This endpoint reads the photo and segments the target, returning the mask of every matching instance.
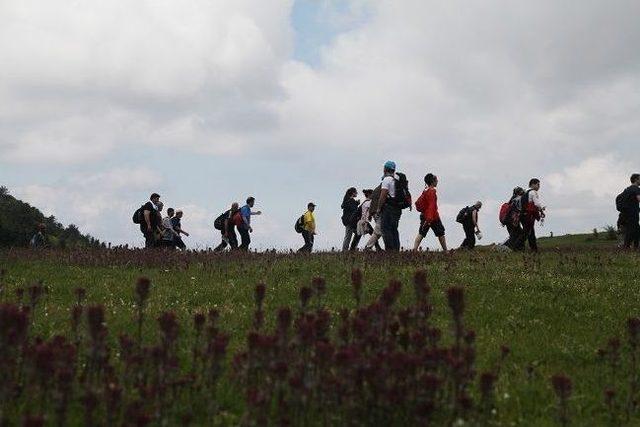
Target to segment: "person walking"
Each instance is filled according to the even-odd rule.
[[[147,202],[137,211],[136,215],[140,215],[138,222],[140,225],[140,229],[145,239],[145,248],[151,248],[157,246],[157,234],[159,229],[161,218],[160,212],[162,204],[160,200],[160,194],[154,193],[150,195],[150,200]]]
[[[545,212],[546,208],[542,203],[539,194],[541,184],[540,180],[536,178],[532,178],[529,183],[529,188],[522,197],[521,206],[521,223],[523,228],[524,238],[528,242],[530,249],[534,252],[538,252],[537,239],[535,232],[535,223],[539,221],[543,222],[546,215]]]
[[[374,220],[374,223],[372,231],[371,236],[367,242],[364,249],[366,251],[371,251],[375,246],[377,251],[383,251],[379,243],[380,238],[382,238],[382,233],[381,216],[377,213],[378,211],[377,207],[379,202],[381,190],[381,185],[378,185],[373,191],[371,195],[371,203],[369,204],[368,215],[368,221]]]
[[[167,216],[162,219],[161,246],[166,248],[175,249],[175,244],[174,244],[177,234],[173,228],[172,220],[175,212],[174,208],[167,208]]]
[[[393,201],[396,196],[396,181],[395,177],[396,171],[396,164],[392,161],[387,161],[383,167],[383,175],[376,215],[380,215],[381,219],[381,229],[386,251],[400,251],[400,242],[398,228],[401,215],[401,208],[397,206]]]
[[[426,236],[429,230],[433,230],[434,234],[438,239],[443,251],[448,252],[445,234],[445,229],[440,217],[438,209],[437,194],[438,177],[429,172],[424,178],[426,187],[421,195],[416,202],[416,208],[420,213],[420,224],[418,232],[414,242],[414,251],[418,250],[422,241]]]
[[[520,251],[524,249],[524,232],[520,221],[522,209],[521,203],[525,190],[521,187],[516,187],[513,191],[510,199],[508,203],[508,210],[501,222],[507,229],[509,237],[503,245],[514,251]]]
[[[465,207],[458,215],[456,219],[462,226],[465,234],[465,238],[461,244],[461,248],[472,250],[475,248],[476,242],[476,235],[480,240],[481,236],[481,232],[478,223],[478,215],[482,205],[482,201],[477,201],[474,205]]]
[[[221,214],[215,221],[213,226],[221,231],[221,243],[213,250],[216,252],[222,252],[228,245],[232,251],[238,248],[237,237],[234,228],[235,226],[234,221],[234,217],[236,217],[239,212],[239,203],[233,202],[230,209]]]
[[[302,228],[301,233],[304,240],[304,245],[297,252],[304,252],[311,253],[313,249],[314,239],[315,234],[316,236],[316,225],[314,213],[316,205],[310,201],[307,206],[307,211],[303,214],[302,219]]]
[[[36,227],[36,232],[32,237],[29,244],[31,249],[39,249],[47,247],[48,245],[46,234],[46,228],[45,224],[41,223]]]
[[[240,214],[242,221],[238,226],[237,224],[238,231],[241,237],[241,244],[238,249],[245,251],[248,251],[251,240],[250,235],[253,231],[251,224],[251,216],[257,215],[261,215],[261,211],[252,212],[252,209],[255,203],[255,197],[248,197],[244,206],[240,210]]]
[[[177,210],[174,217],[171,220],[171,222],[173,229],[176,233],[174,240],[174,245],[182,250],[186,250],[186,245],[182,239],[181,234],[182,234],[188,237],[189,233],[183,229],[182,230],[181,224],[181,220],[183,216],[183,210]]]
[[[356,231],[358,238],[356,242],[355,238],[351,248],[353,250],[357,249],[357,244],[362,237],[367,235],[371,235],[370,242],[374,237],[374,227],[372,227],[370,223],[371,215],[372,196],[375,190],[369,189],[362,190],[365,199],[358,209],[361,213],[356,226]],[[378,251],[382,250],[378,242],[378,238],[375,238],[372,242],[370,249],[375,246]],[[368,241],[365,249],[366,251],[369,244]]]
[[[640,174],[635,173],[630,177],[631,185],[624,190],[616,199],[616,205],[617,209],[620,213],[619,218],[619,222],[624,231],[624,239],[623,248],[629,249],[633,246],[634,249],[638,249],[640,245]]]
[[[357,246],[359,240],[354,223],[358,221],[355,217],[359,206],[359,201],[356,199],[357,195],[357,191],[355,187],[350,187],[346,192],[343,198],[342,205],[341,203],[342,215],[341,219],[345,229],[345,233],[342,247],[342,251],[346,251],[349,250],[353,240],[354,246]]]

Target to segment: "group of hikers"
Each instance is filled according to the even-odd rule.
[[[369,236],[363,250],[382,250],[378,240],[382,238],[385,251],[400,251],[400,242],[398,228],[403,209],[413,210],[414,205],[419,214],[420,221],[418,231],[414,241],[413,250],[419,250],[422,242],[430,230],[436,236],[443,251],[448,251],[444,225],[440,216],[438,205],[437,187],[439,182],[438,177],[432,173],[427,173],[424,178],[425,188],[414,204],[409,191],[406,175],[396,171],[396,163],[388,160],[383,167],[383,176],[380,184],[374,189],[365,189],[362,193],[366,199],[361,203],[356,200],[358,193],[355,187],[348,188],[342,202],[342,222],[345,228],[345,233],[342,246],[343,251],[356,250],[362,237]],[[500,210],[500,221],[508,229],[509,239],[500,247],[516,251],[525,249],[525,241],[529,241],[530,249],[537,252],[537,241],[535,233],[535,222],[544,220],[546,208],[542,205],[538,192],[540,188],[540,180],[535,178],[530,181],[528,191],[517,186],[510,199]],[[483,205],[480,200],[461,209],[456,217],[456,221],[462,226],[465,236],[460,249],[475,249],[477,239],[482,239],[482,234],[479,224],[479,213]]]
[[[164,205],[160,198],[160,194],[152,193],[148,201],[133,213],[133,223],[139,224],[141,233],[143,234],[146,248],[159,247],[174,249],[178,248],[182,250],[186,249],[186,246],[180,235],[189,236],[188,232],[182,229],[181,220],[183,216],[183,211],[172,208],[168,208],[164,217],[162,215]]]
[[[415,208],[419,214],[420,223],[413,247],[417,251],[430,230],[436,236],[443,251],[448,251],[444,225],[439,213],[437,189],[439,180],[433,173],[427,173],[424,178],[425,189],[413,203],[406,175],[397,171],[395,162],[387,161],[383,167],[383,174],[380,184],[375,188],[362,190],[364,201],[357,200],[358,190],[354,187],[348,188],[341,203],[342,214],[341,219],[345,229],[342,251],[356,251],[361,241],[366,241],[363,251],[397,251],[401,249],[398,229],[403,210]],[[531,178],[527,189],[517,186],[506,202],[501,206],[498,219],[508,232],[508,239],[496,248],[504,250],[523,251],[527,243],[533,253],[538,251],[535,227],[537,222],[543,223],[546,216],[546,208],[542,202],[539,194],[541,183],[539,179]],[[162,216],[163,205],[158,194],[153,193],[151,199],[134,213],[134,222],[138,224],[145,239],[145,247],[186,248],[180,235],[189,235],[181,226],[182,211],[167,210],[167,217]],[[255,197],[247,197],[245,205],[241,207],[235,202],[215,219],[214,228],[220,232],[221,242],[214,250],[219,252],[226,249],[248,251],[252,234],[251,217],[262,213],[254,210]],[[637,247],[640,236],[640,174],[632,174],[630,185],[616,199],[616,206],[619,212],[618,227],[625,235],[623,247]],[[471,250],[475,248],[477,240],[482,238],[479,222],[479,214],[483,204],[481,200],[463,208],[456,215],[456,222],[461,225],[465,237],[459,248]],[[294,228],[302,237],[304,244],[298,252],[312,252],[316,233],[315,204],[310,201],[305,212],[296,220]],[[240,237],[239,245],[236,230]]]

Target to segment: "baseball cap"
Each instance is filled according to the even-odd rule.
[[[386,163],[385,161],[384,167],[385,169],[396,170],[396,163],[393,161],[387,161]]]

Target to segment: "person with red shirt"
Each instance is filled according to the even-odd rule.
[[[422,194],[415,203],[417,210],[421,213],[420,218],[420,227],[414,243],[414,250],[418,250],[422,241],[426,235],[430,228],[438,238],[443,251],[447,252],[447,247],[445,235],[445,229],[439,215],[437,201],[437,193],[436,188],[438,184],[438,177],[428,172],[424,179],[426,187]]]

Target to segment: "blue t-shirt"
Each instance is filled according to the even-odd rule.
[[[240,211],[241,215],[245,221],[246,224],[250,224],[251,216],[251,208],[247,205],[246,205],[242,207]]]

